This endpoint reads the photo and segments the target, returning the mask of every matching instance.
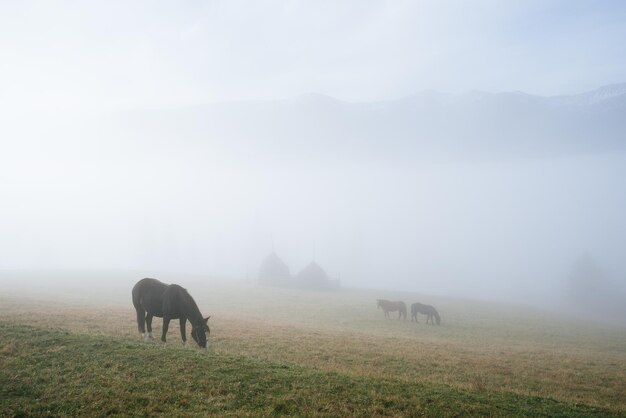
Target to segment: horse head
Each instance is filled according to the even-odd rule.
[[[381,307],[381,299],[377,299],[377,309],[380,309]]]
[[[208,341],[210,333],[210,329],[208,324],[209,317],[205,318],[197,324],[192,324],[192,328],[191,335],[194,340],[200,347],[204,348],[208,348]]]

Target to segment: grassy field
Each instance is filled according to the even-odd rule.
[[[50,276],[38,283],[19,277],[19,272],[0,273],[0,416],[97,415],[174,415],[200,416],[293,414],[297,415],[430,416],[626,416],[626,328],[586,323],[552,313],[501,305],[407,293],[379,291],[351,290],[330,293],[275,289],[246,285],[226,285],[191,277],[158,277],[187,286],[205,315],[211,314],[212,345],[208,351],[182,346],[176,325],[170,327],[167,344],[142,342],[138,336],[129,292],[138,277],[130,273],[118,273],[103,286],[94,284],[95,272],[63,274],[53,279],[62,286],[50,287]],[[433,303],[442,315],[440,327],[407,321],[385,320],[374,299],[381,297]],[[161,322],[157,318],[155,329],[157,335]]]

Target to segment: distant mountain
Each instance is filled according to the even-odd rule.
[[[136,141],[144,140],[164,144],[172,142],[192,146],[218,146],[223,150],[252,157],[267,156],[285,158],[312,157],[331,158],[335,156],[359,158],[418,158],[424,156],[495,156],[538,156],[626,150],[626,83],[611,85],[577,95],[542,97],[519,92],[490,93],[477,91],[457,96],[429,90],[397,100],[361,103],[353,103],[318,94],[303,95],[290,100],[270,101],[232,102],[166,110],[137,110],[110,116],[105,125],[110,135]]]
[[[626,83],[619,84],[613,84],[605,86],[595,90],[576,95],[562,96],[558,96],[550,98],[553,102],[564,105],[589,106],[599,104],[603,102],[610,102],[615,98],[623,100],[626,95]]]

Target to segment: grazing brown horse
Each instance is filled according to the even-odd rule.
[[[429,322],[434,325],[434,321],[436,321],[437,325],[440,325],[440,317],[437,311],[434,307],[430,305],[426,305],[419,303],[414,303],[411,305],[412,321],[418,322],[417,318],[417,314],[420,313],[427,315],[426,323],[428,324]]]
[[[402,316],[406,321],[407,315],[407,308],[405,303],[401,301],[391,301],[383,299],[377,299],[377,308],[382,308],[384,312],[386,318],[390,318],[389,313],[390,312],[398,311],[398,321]]]
[[[186,344],[186,321],[190,322],[192,326],[191,336],[201,348],[208,348],[208,339],[210,331],[208,324],[209,317],[203,318],[195,302],[187,290],[175,284],[168,285],[152,278],[143,278],[132,288],[132,301],[136,311],[139,332],[143,334],[145,339],[152,339],[152,320],[154,316],[163,318],[163,324],[161,341],[166,343],[166,336],[171,318],[180,320],[180,331],[183,344]]]

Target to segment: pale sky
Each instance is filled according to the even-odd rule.
[[[383,0],[313,1],[274,0],[261,2],[230,0],[226,1],[118,1],[96,2],[64,1],[25,1],[0,3],[0,105],[3,109],[28,108],[118,108],[184,105],[229,100],[286,98],[309,92],[319,92],[350,101],[376,100],[403,97],[427,88],[456,93],[473,90],[502,91],[518,90],[543,95],[581,92],[626,79],[626,1],[440,1]]]
[[[401,98],[428,89],[457,94],[472,91],[520,91],[541,95],[573,94],[626,80],[626,1],[366,1],[145,1],[0,1],[0,268],[113,268],[182,271],[238,278],[255,275],[261,260],[274,248],[296,273],[314,258],[334,277],[341,276],[344,285],[383,287],[470,296],[538,300],[564,291],[570,266],[581,253],[590,252],[622,287],[626,286],[625,161],[620,106],[599,117],[580,118],[578,109],[545,115],[540,105],[480,107],[470,101],[431,113],[416,114],[410,100],[384,106],[340,105],[326,99],[231,103],[173,109],[183,106],[224,101],[290,99],[312,91],[355,102]],[[441,121],[432,131],[413,129],[430,116]]]

